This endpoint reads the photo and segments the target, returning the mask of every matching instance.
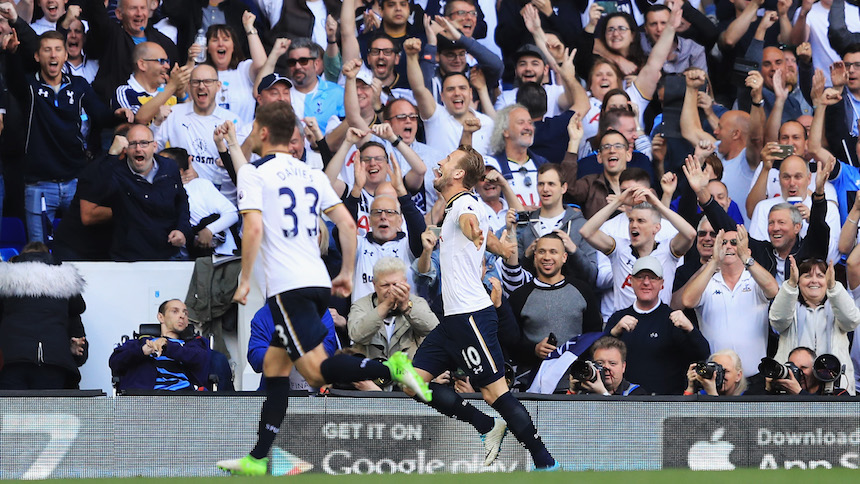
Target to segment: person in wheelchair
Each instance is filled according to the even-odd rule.
[[[210,371],[214,359],[206,339],[198,336],[188,335],[188,312],[185,304],[176,298],[163,302],[159,307],[157,317],[161,327],[160,335],[143,335],[129,340],[115,348],[109,359],[109,364],[113,377],[119,377],[118,390],[137,389],[184,391],[205,390],[208,383]]]

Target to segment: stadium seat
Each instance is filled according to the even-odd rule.
[[[213,344],[213,335],[210,334],[206,340],[211,354],[207,388],[212,391],[218,391],[223,381],[224,390],[229,391],[233,391],[232,372],[228,359],[224,354],[211,349]],[[132,338],[137,339],[147,337],[157,337],[161,336],[161,324],[157,323],[141,323],[137,331],[132,333]],[[181,335],[183,341],[202,336],[194,330],[193,326],[189,324]],[[121,376],[114,375],[112,379],[113,393],[115,397],[119,393],[119,387]],[[122,344],[129,340],[129,336],[123,334],[120,344]]]
[[[0,248],[0,261],[9,261],[13,257],[19,254],[18,250],[14,248],[8,247],[10,248]]]
[[[0,222],[0,248],[14,248],[18,253],[27,242],[27,236],[24,224],[22,220],[16,217],[2,217],[2,222]]]

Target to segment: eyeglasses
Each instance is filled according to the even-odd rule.
[[[288,59],[286,63],[288,67],[295,67],[297,63],[304,67],[308,65],[312,61],[316,60],[318,57],[302,57],[298,58],[292,58]]]
[[[370,215],[373,216],[378,217],[384,214],[388,216],[391,216],[400,215],[400,212],[394,209],[371,209],[370,211]]]
[[[417,121],[420,115],[412,113],[414,114],[399,114],[391,116],[392,117],[387,118],[388,120],[395,119],[402,121],[408,119]]]
[[[608,27],[606,30],[607,33],[612,33],[619,32],[621,33],[626,32],[630,30],[630,28],[626,26],[619,26],[617,27]]]
[[[369,48],[368,53],[368,55],[379,55],[381,54],[386,56],[390,56],[394,54],[395,53],[393,48]]]
[[[449,17],[477,17],[477,11],[475,10],[471,11],[459,10],[458,11],[454,11],[450,13]]]
[[[156,58],[154,59],[142,59],[142,60],[150,62],[156,62],[163,65],[169,65],[169,59],[165,58]]]
[[[640,273],[632,276],[635,279],[640,280],[642,280],[659,281],[664,279],[655,275],[645,274]]]
[[[375,161],[381,163],[385,163],[388,159],[384,156],[360,156],[360,161],[364,163],[369,163],[373,161]]]
[[[528,169],[524,167],[521,167],[518,171],[518,173],[524,176],[524,178],[523,182],[526,187],[530,187],[533,183],[531,178],[530,178]]]
[[[625,150],[627,149],[629,145],[625,143],[608,143],[600,146],[600,151],[609,151],[610,149],[621,150]]]
[[[731,245],[736,247],[738,244],[738,239],[734,238],[736,239],[724,239],[722,242],[723,245],[729,244],[730,243]]]
[[[217,81],[218,83],[218,79],[193,79],[191,80],[190,81],[190,85],[193,86],[200,86],[201,84],[207,87],[214,85]]]
[[[701,230],[697,232],[698,237],[704,237],[709,235],[710,237],[714,238],[717,236],[717,232],[713,231],[709,231]]]
[[[850,70],[852,68],[860,70],[860,62],[849,63],[845,62],[844,65],[846,69],[846,70]]]
[[[142,140],[140,141],[131,141],[127,144],[129,148],[135,148],[133,147],[139,146],[142,148],[146,148],[150,146],[152,144],[156,142],[152,140]]]
[[[445,58],[449,60],[453,60],[459,58],[466,58],[466,53],[465,51],[459,52],[455,52],[447,51],[442,54]]]

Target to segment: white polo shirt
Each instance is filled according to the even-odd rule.
[[[730,289],[719,272],[712,277],[695,308],[701,332],[709,342],[711,353],[726,349],[732,349],[739,355],[743,365],[744,376],[748,377],[757,374],[759,361],[766,356],[769,322],[768,318],[769,300],[748,270],[744,270],[734,289]]]
[[[429,118],[424,120],[425,126],[425,132],[427,144],[433,146],[447,155],[456,150],[460,144],[463,128],[462,124],[453,117],[443,105],[437,105],[433,115]],[[481,128],[473,134],[472,145],[480,154],[490,155],[490,137],[493,130],[494,122],[491,118],[482,113],[474,111],[471,113],[480,120]]]

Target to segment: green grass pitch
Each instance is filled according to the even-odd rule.
[[[655,484],[678,483],[712,484],[735,483],[773,484],[818,484],[855,482],[859,471],[850,469],[778,470],[740,469],[726,472],[697,472],[686,470],[607,472],[503,473],[420,475],[395,474],[391,475],[353,475],[335,476],[316,474],[276,477],[269,476],[256,478],[232,477],[216,478],[218,482],[233,484],[262,484],[280,482],[295,484],[449,484],[457,483],[480,484]],[[73,484],[108,484],[112,483],[131,484],[152,484],[156,481],[173,484],[204,484],[212,482],[213,478],[167,478],[161,479],[143,478],[71,479],[67,481]],[[44,482],[55,483],[61,480],[51,480]]]

